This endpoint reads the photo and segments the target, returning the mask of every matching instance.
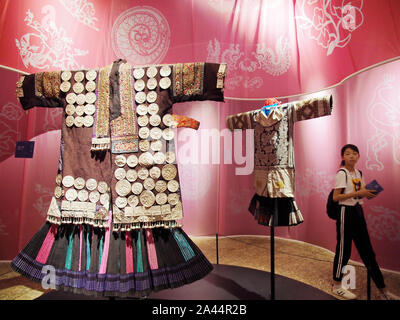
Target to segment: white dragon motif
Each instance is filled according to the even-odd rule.
[[[15,39],[17,47],[23,62],[26,68],[30,66],[40,69],[50,69],[50,68],[67,70],[76,69],[83,69],[85,68],[76,61],[75,57],[88,54],[88,50],[72,49],[73,40],[66,35],[66,31],[62,27],[58,28],[55,22],[56,18],[56,12],[54,6],[47,5],[42,8],[42,14],[45,14],[40,23],[34,20],[34,14],[28,9],[24,20],[26,25],[37,31],[24,34],[20,40]]]

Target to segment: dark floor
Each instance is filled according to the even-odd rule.
[[[275,270],[276,274],[314,288],[324,293],[331,295],[331,280],[333,253],[325,249],[305,243],[275,238]],[[270,272],[269,237],[245,236],[219,237],[219,264],[248,268]],[[48,292],[42,288],[41,284],[30,281],[11,270],[10,263],[2,261],[0,265],[0,300],[33,300]],[[192,237],[193,241],[200,247],[211,263],[216,264],[216,256],[215,237]],[[365,267],[359,264],[351,263],[356,268],[356,288],[352,291],[362,300],[366,300],[367,296],[366,273]],[[395,272],[383,271],[387,287],[395,294],[400,295],[400,274]],[[379,299],[378,291],[372,283],[371,300]],[[279,291],[279,281],[276,281],[276,298],[280,300]],[[232,280],[220,285],[233,284]],[[263,285],[259,287],[266,289]],[[255,292],[260,289],[255,288]]]

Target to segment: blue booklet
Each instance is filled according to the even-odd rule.
[[[365,188],[371,190],[376,190],[373,193],[377,195],[378,194],[382,191],[384,190],[379,183],[375,180],[371,181],[371,182],[367,184]]]

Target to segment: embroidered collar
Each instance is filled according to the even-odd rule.
[[[284,114],[284,113],[281,106],[275,106],[270,112],[267,117],[260,109],[258,112],[255,116],[255,121],[259,123],[263,126],[271,126],[278,122],[283,118]]]

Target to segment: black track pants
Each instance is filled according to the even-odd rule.
[[[362,206],[357,204],[356,206],[341,206],[341,210],[339,218],[336,222],[337,238],[336,252],[334,260],[333,271],[333,279],[340,282],[344,274],[341,271],[344,266],[348,263],[351,255],[352,241],[354,241],[355,245],[364,264],[370,272],[372,278],[378,288],[384,288],[385,286],[383,277],[376,260],[374,251],[372,247],[365,220]]]

